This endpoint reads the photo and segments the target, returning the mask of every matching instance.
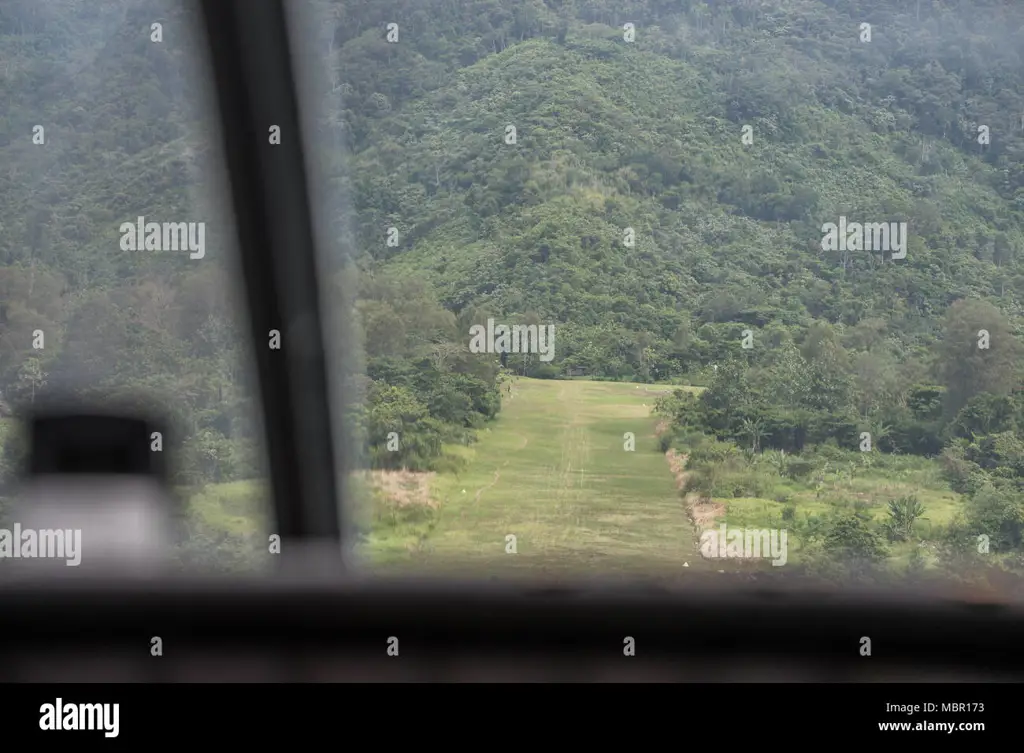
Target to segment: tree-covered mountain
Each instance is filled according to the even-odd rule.
[[[670,378],[729,357],[743,325],[800,332],[819,319],[849,328],[876,318],[903,354],[934,344],[945,308],[960,298],[993,298],[1014,320],[1018,315],[1024,174],[1024,104],[1021,93],[1021,13],[1006,3],[943,4],[807,3],[448,3],[429,9],[388,2],[353,8],[339,31],[342,121],[354,154],[351,165],[361,250],[393,267],[430,275],[448,309],[484,308],[506,317],[533,313],[559,325],[559,358],[606,377]],[[907,258],[895,264],[881,254],[821,251],[822,225],[844,216],[865,221],[906,221],[911,229]],[[389,20],[401,21],[399,43],[388,44],[383,30]],[[384,243],[388,226],[403,234],[398,249]],[[635,24],[635,42],[624,42],[623,24]],[[871,23],[871,42],[861,42],[860,23]],[[516,144],[505,144],[505,127],[515,127]],[[979,145],[979,126],[988,126],[989,144]],[[627,227],[636,231],[634,247],[623,244]],[[750,126],[753,144],[743,144],[743,126]]]
[[[330,66],[330,91],[322,92],[316,159],[335,179],[334,225],[342,255],[325,264],[325,274],[356,284],[365,401],[355,415],[367,462],[378,467],[441,468],[446,444],[465,443],[500,410],[498,359],[468,352],[469,328],[487,320],[556,326],[556,358],[512,357],[508,366],[526,375],[553,379],[577,368],[593,378],[708,385],[698,404],[668,405],[675,441],[695,431],[722,441],[796,453],[827,443],[854,450],[866,430],[883,452],[945,457],[963,489],[995,488],[1008,496],[1009,541],[1020,543],[1021,492],[992,467],[1017,467],[1019,339],[1024,311],[1024,6],[1003,0],[422,0],[314,0],[305,9],[320,20],[307,43]],[[216,135],[204,90],[194,17],[177,4],[142,0],[9,0],[0,7],[0,388],[10,401],[31,401],[41,388],[169,397],[179,425],[180,480],[192,484],[248,478],[260,473],[242,332],[224,292],[233,288],[229,214],[210,166]],[[121,251],[118,227],[141,216],[158,221],[206,221],[207,255]],[[881,249],[823,250],[824,225],[841,222],[907,223],[906,257]],[[10,438],[4,456],[8,471],[21,450]],[[406,438],[397,452],[386,445],[393,431]]]

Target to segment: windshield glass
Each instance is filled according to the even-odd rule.
[[[696,573],[744,572],[849,582],[964,583],[968,592],[1018,589],[1024,527],[1024,393],[1020,393],[1024,282],[1024,6],[1000,2],[735,2],[559,0],[374,1],[297,3],[303,50],[327,69],[305,96],[318,115],[314,159],[330,171],[331,189],[318,197],[348,266],[333,281],[350,285],[364,360],[351,418],[360,430],[360,549],[379,571],[507,576],[638,575],[682,581]]]
[[[1019,594],[1024,565],[1024,307],[1024,5],[994,1],[630,0],[305,0],[289,4],[319,222],[323,302],[340,452],[346,453],[358,560],[373,573],[502,577],[639,576],[677,582],[718,572],[851,583],[940,584],[971,594]],[[234,242],[196,18],[168,0],[8,1],[0,11],[0,304],[0,388],[8,405],[32,403],[41,390],[107,397],[142,394],[173,415],[174,486],[186,527],[179,558],[212,569],[249,570],[269,565],[273,548],[259,410],[253,398],[247,329],[231,297],[239,290]],[[25,446],[18,423],[2,418],[2,477],[9,485]]]
[[[207,89],[198,18],[174,1],[41,2],[15,0],[0,7],[0,296],[0,530],[10,532],[25,524],[17,504],[17,476],[26,455],[26,425],[19,418],[49,396],[74,397],[94,404],[124,406],[165,417],[167,429],[151,440],[149,449],[166,455],[180,532],[175,561],[204,571],[257,572],[270,564],[269,502],[258,405],[253,397],[248,327],[237,304],[237,254],[220,164],[218,122]],[[101,555],[84,540],[79,565]],[[13,555],[0,534],[0,569]]]

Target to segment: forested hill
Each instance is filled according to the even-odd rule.
[[[317,0],[307,5],[325,18],[312,45],[334,64],[330,111],[320,124],[333,151],[315,157],[336,172],[352,205],[336,207],[354,223],[343,238],[361,270],[359,307],[366,340],[368,409],[359,419],[374,448],[395,424],[415,429],[417,440],[396,462],[412,467],[498,411],[495,365],[466,352],[469,327],[485,320],[556,325],[556,360],[514,365],[537,377],[580,367],[595,377],[702,381],[713,363],[767,364],[787,342],[827,339],[860,369],[862,381],[941,380],[936,358],[950,304],[962,298],[987,299],[996,309],[976,309],[993,332],[1019,332],[1024,292],[1024,5],[1007,1],[673,0]],[[146,388],[174,396],[194,477],[229,478],[253,473],[249,399],[239,391],[239,334],[223,298],[224,226],[204,167],[209,136],[195,86],[196,37],[178,4],[138,0],[9,0],[0,7],[0,390],[22,399],[69,377],[99,390]],[[121,252],[117,227],[138,217],[209,222],[206,257]],[[905,259],[880,251],[822,250],[823,224],[905,222],[910,230]],[[45,350],[31,348],[35,329],[48,332]],[[740,348],[744,329],[753,330],[758,347]],[[36,125],[45,125],[46,145],[32,141]],[[150,36],[153,22],[162,23],[162,41]]]
[[[533,314],[559,324],[559,358],[601,375],[663,378],[728,356],[739,340],[740,324],[798,332],[818,319],[850,327],[869,320],[906,351],[931,342],[949,303],[964,297],[993,298],[1015,320],[1021,312],[1024,203],[1024,8],[1007,2],[683,2],[530,2],[366,3],[341,20],[342,83],[357,191],[361,248],[394,266],[429,272],[447,308],[483,306],[506,319]],[[881,253],[821,251],[822,225],[845,215],[852,221],[906,221],[911,234],[906,259],[894,262]],[[395,226],[405,237],[398,249],[386,246],[382,229]],[[399,44],[387,44],[383,27],[399,20]],[[635,247],[624,246],[625,228],[636,230]],[[506,127],[515,126],[516,144],[505,144]],[[625,41],[627,22],[635,26],[634,42]],[[862,41],[862,24],[870,24],[870,41]]]

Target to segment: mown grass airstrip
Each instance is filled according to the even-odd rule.
[[[652,409],[655,398],[668,387],[580,380],[557,381],[522,379],[515,381],[498,420],[480,433],[478,444],[452,449],[465,457],[466,465],[460,473],[435,474],[430,481],[430,512],[413,510],[416,505],[388,502],[377,490],[377,513],[367,550],[374,560],[383,565],[490,575],[508,571],[601,575],[670,572],[686,567],[701,567],[693,532],[671,471],[659,447]],[[516,555],[507,553],[507,536],[515,536]],[[627,432],[635,436],[634,450],[627,450]],[[406,485],[415,486],[411,473]]]
[[[659,449],[657,420],[651,412],[654,402],[669,386],[577,380],[538,380],[517,378],[497,420],[480,432],[477,444],[445,448],[464,461],[460,472],[422,473],[376,470],[353,478],[352,491],[358,504],[356,520],[362,533],[360,551],[370,565],[386,572],[474,576],[679,576],[688,568],[733,570],[734,562],[702,560],[687,501],[679,491],[682,467]],[[889,500],[914,493],[925,506],[927,515],[915,525],[927,540],[925,529],[946,524],[960,507],[959,497],[940,479],[935,461],[904,457],[905,467],[895,475],[870,469],[824,474],[816,485],[780,479],[770,498],[718,498],[704,501],[703,511],[713,517],[702,524],[752,528],[789,528],[790,563],[800,560],[801,532],[812,518],[851,502],[882,520]],[[256,482],[209,485],[191,498],[190,511],[208,528],[250,538],[263,529],[266,507]],[[893,548],[894,561],[909,556],[909,545]],[[634,450],[626,450],[627,433],[634,435]],[[509,553],[509,536],[515,536],[515,554]]]

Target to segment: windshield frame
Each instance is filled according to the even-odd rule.
[[[345,508],[334,450],[315,237],[301,119],[288,34],[289,15],[282,0],[253,3],[242,0],[200,0],[210,73],[216,96],[221,141],[234,213],[245,301],[254,347],[276,525],[285,552],[287,541],[324,542],[340,556],[346,542],[341,511]],[[280,144],[271,144],[267,134],[271,125],[280,127]],[[267,347],[272,330],[280,333],[280,349]]]

